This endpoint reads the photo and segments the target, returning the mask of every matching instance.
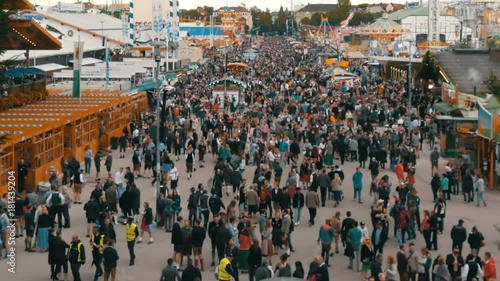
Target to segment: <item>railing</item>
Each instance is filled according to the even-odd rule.
[[[37,80],[39,81],[35,81],[26,83],[11,85],[6,87],[7,92],[10,94],[24,93],[28,93],[34,91],[38,91],[45,90],[46,88],[46,81],[44,80]]]

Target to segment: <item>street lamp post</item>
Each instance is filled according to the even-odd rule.
[[[412,73],[412,54],[411,50],[412,48],[412,44],[413,40],[411,38],[409,41],[408,39],[409,45],[409,52],[408,50],[409,56],[408,73],[407,73],[409,97],[408,104],[408,109],[411,113],[412,107],[412,78],[413,80]]]
[[[156,107],[156,132],[157,136],[156,149],[156,182],[157,194],[161,193],[160,192],[161,184],[161,160],[160,141],[161,143],[160,134],[161,119],[160,102],[161,92],[159,87],[157,86],[155,90],[157,94]],[[158,84],[159,78],[159,67],[161,60],[161,46],[163,46],[163,43],[159,41],[154,41],[150,44],[153,46],[153,51],[154,59],[156,63],[156,69],[154,75],[154,81]]]

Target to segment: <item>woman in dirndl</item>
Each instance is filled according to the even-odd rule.
[[[307,190],[309,185],[310,175],[310,171],[309,164],[307,160],[308,159],[304,159],[302,165],[301,163],[299,174],[300,172],[300,181],[302,184],[304,189]]]
[[[273,254],[274,254],[274,250],[272,240],[272,227],[271,222],[272,221],[268,220],[265,222],[265,226],[264,229],[262,233],[262,243],[261,241],[262,256],[268,258],[269,263],[271,263]]]
[[[47,209],[42,209],[42,212],[38,218],[37,224],[37,239],[36,244],[39,249],[43,251],[47,251],[49,247],[49,231],[53,228],[54,224],[53,218],[49,216]]]
[[[142,221],[140,229],[140,236],[137,242],[138,243],[142,243],[142,239],[144,235],[145,232],[147,232],[149,236],[149,240],[148,244],[152,244],[153,242],[153,234],[154,230],[153,219],[153,215],[152,208],[150,207],[148,202],[144,202],[144,209]]]
[[[281,232],[282,220],[280,211],[276,211],[275,213],[275,217],[273,218],[271,222],[272,228],[272,241],[274,248],[274,253],[277,254],[279,249],[282,245],[282,237]]]

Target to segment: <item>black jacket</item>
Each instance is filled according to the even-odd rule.
[[[79,240],[78,241],[70,243],[68,250],[68,255],[67,253],[69,263],[79,263],[84,264],[86,260],[85,248],[84,243]],[[80,247],[80,251],[78,251],[78,244],[79,244],[81,243]],[[79,254],[80,256],[80,262],[78,259]]]
[[[453,241],[460,242],[464,243],[467,239],[467,232],[465,228],[463,226],[459,225],[455,225],[452,229],[450,235],[451,233],[451,238]]]
[[[250,249],[247,260],[248,262],[249,267],[255,270],[262,265],[262,251],[259,249],[256,251],[252,249]]]
[[[217,196],[211,196],[209,199],[208,203],[211,211],[212,213],[217,214],[219,213],[221,209],[225,209],[225,207],[221,199]]]
[[[188,266],[184,269],[182,274],[181,281],[191,281],[196,279],[194,278],[199,278],[201,281],[201,277],[202,278],[200,269],[197,268],[191,265],[189,266]]]
[[[182,245],[183,243],[183,236],[181,227],[179,223],[174,223],[173,227],[172,228],[171,244],[176,245]]]
[[[328,268],[326,264],[323,264],[317,268],[315,272],[316,278],[317,281],[330,281],[329,276]]]
[[[116,241],[116,233],[114,229],[114,227],[111,223],[107,226],[104,224],[102,224],[99,230],[99,233],[102,233],[106,238],[111,239],[115,241]]]
[[[114,268],[117,266],[117,262],[119,259],[118,253],[114,247],[108,246],[109,247],[105,247],[103,251],[103,264],[105,268]]]
[[[59,237],[55,236],[57,237],[50,237],[49,252],[48,254],[49,258],[49,263],[57,265],[58,264],[63,264],[67,262],[66,251],[66,250],[69,246],[66,242]]]
[[[96,219],[99,217],[100,209],[100,208],[99,204],[95,201],[91,200],[92,201],[88,201],[84,206],[84,210],[86,211],[86,218],[95,220]]]
[[[305,198],[304,194],[300,192],[296,192],[294,195],[292,204],[293,208],[300,208],[304,207],[305,202]]]
[[[132,206],[131,204],[132,209],[134,209],[139,210],[141,205],[141,194],[139,189],[138,188],[135,188],[131,189],[131,191],[132,196],[131,200]]]
[[[202,247],[203,245],[203,243],[206,237],[205,229],[203,227],[199,226],[194,226],[192,230],[191,238],[192,240],[192,246],[195,247]]]
[[[454,258],[453,254],[448,254],[446,257],[446,264],[448,268],[448,271],[452,274],[454,270]],[[462,268],[464,264],[464,260],[462,256],[460,254],[457,258],[458,264],[458,271],[460,274],[461,268]]]
[[[376,260],[373,260],[371,263],[371,276],[374,276],[375,280],[376,281],[380,281],[379,276],[380,273],[382,273],[382,267],[380,263]]]

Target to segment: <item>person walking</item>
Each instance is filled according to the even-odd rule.
[[[408,268],[409,265],[405,249],[405,245],[400,243],[399,250],[396,256],[397,264],[397,269],[400,279],[400,281],[409,281]]]
[[[353,255],[349,256],[349,268],[358,272],[360,272],[361,268],[360,267],[360,261],[361,239],[363,235],[362,231],[358,228],[358,222],[355,221],[353,227],[348,231],[347,235],[347,239],[349,242],[350,247],[352,251]],[[354,267],[354,259],[356,259],[356,267]]]
[[[68,261],[66,253],[69,246],[61,237],[61,230],[58,230],[55,237],[52,238],[51,243],[49,249],[49,254],[51,257],[51,263],[55,265],[54,270],[52,274],[52,280],[67,280],[68,268]]]
[[[206,234],[205,229],[201,224],[200,220],[196,219],[194,223],[194,226],[192,230],[192,237],[191,235],[193,250],[193,256],[195,267],[201,266],[200,267],[201,271],[204,271],[204,263],[202,251],[203,247],[203,243],[206,237]]]
[[[485,252],[484,256],[484,260],[482,262],[483,270],[484,274],[483,279],[484,277],[484,281],[493,281],[497,279],[496,263],[495,258],[492,257],[491,252]]]
[[[64,202],[64,196],[58,191],[57,187],[53,186],[52,187],[52,191],[53,191],[48,197],[46,201],[46,204],[49,210],[49,214],[52,218],[55,223],[56,218],[57,216],[57,220],[59,229],[62,229],[63,224],[62,223],[62,214]]]
[[[68,247],[67,257],[70,264],[71,270],[73,277],[73,281],[81,281],[80,272],[80,267],[85,264],[86,261],[85,248],[83,244],[79,239],[77,235],[72,235],[72,241]]]
[[[463,245],[463,244],[467,239],[467,232],[466,228],[462,225],[464,224],[464,220],[460,219],[457,225],[453,226],[452,230],[451,230],[450,234],[452,241],[452,250],[456,248],[458,248],[461,254],[462,253]]]
[[[237,281],[238,281],[237,276],[233,269],[232,263],[233,257],[231,253],[227,253],[225,257],[220,261],[218,268],[218,272],[217,277],[219,281],[231,281],[233,277]]]
[[[104,275],[104,281],[109,281],[110,275],[111,277],[111,281],[115,281],[116,278],[117,262],[119,258],[118,254],[115,248],[114,249],[115,240],[111,239],[109,239],[103,251],[103,255]]]
[[[130,261],[129,266],[133,266],[135,263],[135,254],[134,249],[136,240],[139,235],[139,232],[136,224],[133,223],[133,218],[129,217],[125,226],[126,228],[126,235],[127,247],[129,251],[130,259]]]
[[[92,264],[96,267],[94,277],[94,281],[97,281],[99,277],[103,275],[103,270],[101,266],[102,261],[103,257],[103,250],[104,245],[105,235],[99,233],[98,227],[94,226],[92,230],[92,233],[90,239],[90,244],[92,252],[93,261]]]
[[[361,197],[362,191],[363,185],[362,187],[363,181],[363,173],[359,170],[362,168],[358,167],[352,177],[354,192],[354,200],[355,202],[357,198],[358,203],[361,204],[363,203]]]
[[[320,202],[318,194],[315,192],[310,188],[309,188],[307,194],[306,192],[305,200],[305,204],[309,211],[310,218],[309,221],[309,226],[313,226],[315,223],[314,219],[315,219],[317,213],[317,209],[319,206]]]
[[[484,241],[484,237],[480,231],[479,233],[477,226],[473,226],[472,230],[471,231],[468,236],[467,241],[469,244],[471,250],[475,249],[479,255],[480,249],[480,248],[484,246],[485,245]]]
[[[481,174],[477,174],[476,177],[476,190],[475,190],[477,194],[477,202],[476,207],[480,207],[480,203],[482,202],[484,207],[486,207],[486,201],[484,197],[485,185],[484,179],[482,178]]]
[[[153,242],[153,234],[154,230],[153,217],[153,212],[151,207],[150,207],[148,202],[144,202],[144,209],[143,216],[141,224],[141,229],[139,238],[137,242],[137,244],[142,243],[142,239],[145,232],[147,232],[149,236],[149,240],[148,244],[152,244]]]
[[[327,173],[326,169],[325,167],[322,171],[322,172],[318,177],[318,181],[320,189],[321,202],[321,206],[324,207],[325,207],[327,195],[327,193],[330,189],[331,185],[332,182],[331,182],[330,178]]]
[[[173,265],[174,261],[171,257],[167,261],[167,266],[163,269],[160,277],[160,281],[181,281],[181,277],[177,268]]]
[[[329,260],[331,246],[335,238],[335,234],[333,229],[332,226],[332,220],[333,219],[330,218],[326,219],[325,224],[320,227],[317,241],[319,246],[320,244],[321,246],[321,255],[323,258],[327,266],[330,267]]]
[[[417,252],[415,248],[415,244],[412,242],[410,243],[409,244],[409,248],[407,254],[408,268],[408,272],[409,280],[413,281],[417,281],[417,276],[419,268],[419,257]]]

